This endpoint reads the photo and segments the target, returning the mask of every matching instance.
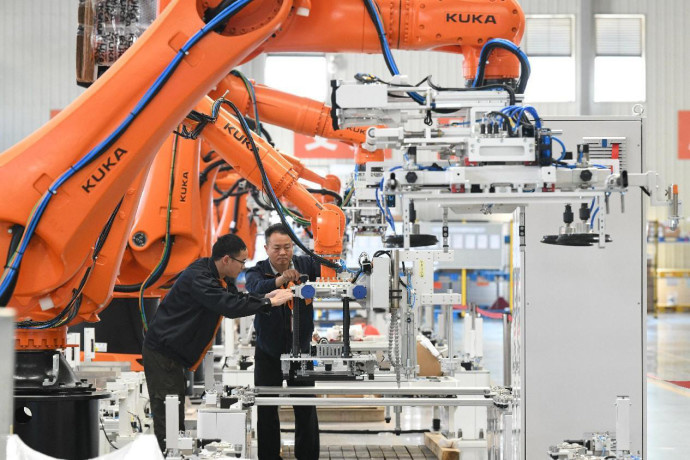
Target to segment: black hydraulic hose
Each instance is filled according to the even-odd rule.
[[[337,206],[341,207],[343,202],[343,198],[337,193],[333,191],[326,189],[307,189],[307,191],[313,194],[318,194],[330,196],[334,198],[335,198]]]
[[[343,297],[342,301],[343,307],[343,358],[348,358],[352,357],[350,343],[350,297]]]
[[[222,191],[217,188],[216,189],[222,195],[219,197],[214,199],[214,204],[219,204],[226,199],[230,197],[238,197],[245,194],[249,193],[248,189],[237,191],[236,190],[241,183],[245,182],[245,179],[241,179],[236,182],[226,191]]]
[[[207,154],[202,157],[202,158],[204,162],[208,162],[211,161],[212,157],[215,152],[215,150],[210,150]]]
[[[174,242],[175,236],[173,235],[166,238],[166,248],[164,248],[163,260],[156,272],[152,274],[150,281],[147,283],[149,287],[159,280],[167,267],[170,259],[171,252],[169,248]],[[137,284],[121,285],[114,285],[114,291],[117,292],[126,293],[139,292],[142,286],[142,283],[135,283]]]
[[[9,228],[12,234],[12,235],[6,259],[5,269],[7,269],[10,260],[19,245],[24,232],[24,226],[16,224]],[[0,297],[0,307],[5,307],[11,298],[18,278],[18,273],[16,272],[12,275],[12,279],[7,289],[2,297]]]
[[[200,174],[199,178],[199,182],[200,188],[208,179],[208,175],[216,168],[225,164],[226,164],[226,161],[221,159],[214,162],[206,166]]]
[[[251,192],[252,196],[259,207],[263,209],[263,210],[270,211],[274,210],[274,208],[269,204],[268,204],[264,201],[263,200],[260,195],[260,191],[256,188],[252,188]]]
[[[267,142],[273,147],[275,147],[275,144],[270,134],[265,128],[263,124],[261,126],[261,132]]]

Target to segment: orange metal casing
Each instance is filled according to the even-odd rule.
[[[182,271],[192,262],[201,256],[205,245],[199,182],[199,154],[200,142],[170,135],[166,140],[156,156],[146,181],[143,200],[138,209],[134,224],[130,232],[127,249],[128,255],[127,262],[122,265],[118,282],[122,284],[133,284],[142,283],[161,261],[165,240],[172,154],[175,148],[176,153],[170,222],[170,233],[174,240],[169,261],[163,274],[157,284],[166,283],[169,277]]]
[[[383,24],[391,48],[410,50],[433,50],[464,55],[463,67],[465,80],[471,80],[475,77],[480,49],[491,38],[503,38],[519,44],[523,35],[525,21],[524,14],[517,0],[377,0]],[[253,53],[252,57],[263,52],[285,52],[292,51],[381,53],[381,48],[378,36],[362,0],[312,0],[309,16],[296,16],[289,28],[284,28],[275,41],[263,45]],[[516,57],[504,50],[495,50],[487,64],[485,78],[516,78],[519,74],[519,64]]]
[[[334,130],[332,125],[331,108],[323,103],[307,98],[293,95],[262,85],[254,85],[258,111],[261,121],[288,129],[294,132],[313,137],[317,136],[347,143],[355,147],[355,159],[358,165],[370,161],[384,161],[384,151],[370,152],[361,148],[361,144],[366,140],[367,127],[356,127]],[[215,89],[208,94],[211,98],[216,99],[224,95],[236,105],[241,112],[253,118],[254,114],[253,106],[242,80],[234,75],[228,75],[219,82]]]
[[[331,257],[338,257],[342,251],[343,235],[345,228],[345,216],[337,206],[327,203],[322,205],[298,181],[298,176],[289,161],[279,154],[265,141],[257,136],[253,136],[269,180],[277,197],[287,199],[297,207],[304,217],[312,221],[312,231],[314,236],[316,253]],[[204,139],[243,177],[263,191],[262,178],[250,144],[239,124],[229,113],[221,108],[216,124],[209,124],[203,131]],[[205,98],[197,107],[197,112],[210,113],[213,102],[210,98]]]

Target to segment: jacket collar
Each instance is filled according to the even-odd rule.
[[[212,274],[215,278],[220,279],[220,275],[217,268],[215,263],[211,257],[205,259],[207,259],[207,265]]]
[[[265,275],[273,276],[274,277],[280,275],[274,269],[268,258],[257,262],[257,265],[260,269]],[[291,260],[289,268],[295,268],[295,263],[296,255]]]

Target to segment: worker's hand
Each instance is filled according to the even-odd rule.
[[[300,274],[297,270],[293,269],[289,269],[285,271],[277,278],[276,283],[277,286],[282,286],[292,281],[292,282],[297,283],[300,278]]]
[[[272,306],[279,306],[284,305],[287,301],[292,299],[294,297],[294,293],[288,289],[277,289],[265,295],[266,298],[270,299]]]

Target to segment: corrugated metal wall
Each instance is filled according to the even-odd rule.
[[[63,108],[82,91],[75,83],[75,36],[77,24],[77,0],[2,0],[0,4],[0,136],[0,151],[8,148],[47,121],[51,110]],[[690,173],[688,162],[677,160],[677,110],[690,110],[690,89],[686,81],[690,71],[690,29],[686,24],[690,17],[690,4],[685,0],[521,0],[526,14],[578,14],[583,1],[591,1],[593,13],[646,13],[647,101],[645,105],[648,119],[646,143],[648,168],[657,170],[666,180],[681,184],[682,199],[690,206],[690,188],[684,186]],[[437,83],[447,86],[459,85],[463,82],[460,57],[443,53],[416,53],[394,51],[399,67],[415,81],[433,73]],[[342,54],[334,59],[334,78],[349,79],[358,71],[374,73],[384,78],[389,75],[381,56],[374,55]],[[540,112],[545,115],[564,114],[578,114],[580,106],[576,103],[539,104]],[[591,104],[593,114],[629,115],[632,104]],[[660,265],[667,267],[681,267],[684,263],[684,245],[675,245],[675,251],[666,250]],[[262,74],[255,64],[246,69],[249,76],[261,82]],[[650,209],[649,216],[663,218],[666,210]],[[291,146],[289,135],[280,137],[289,152]],[[585,19],[576,16],[576,22]]]

